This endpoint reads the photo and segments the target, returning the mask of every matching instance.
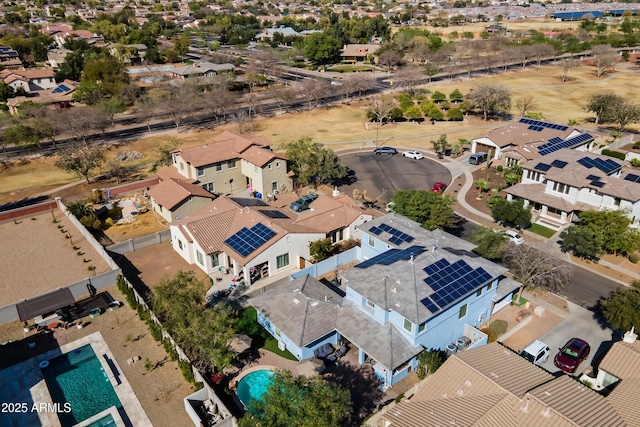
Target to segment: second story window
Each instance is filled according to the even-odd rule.
[[[409,320],[405,319],[404,320],[404,329],[410,332],[412,331],[412,324]]]
[[[554,191],[564,194],[569,194],[570,186],[561,183],[555,182],[553,188]]]
[[[216,166],[216,171],[218,172],[222,171],[222,163],[216,163],[215,168]]]
[[[236,161],[235,159],[233,160],[229,160],[227,163],[227,167],[228,169],[232,169],[236,167]]]
[[[203,167],[198,167],[197,170],[197,176],[203,176],[205,175],[205,171]]]

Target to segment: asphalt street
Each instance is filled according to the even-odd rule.
[[[341,161],[349,170],[350,175],[347,184],[340,186],[340,190],[346,194],[351,195],[354,189],[367,190],[367,194],[374,199],[381,195],[378,207],[382,209],[391,199],[394,193],[399,190],[408,190],[412,189],[429,191],[435,182],[444,182],[448,185],[451,180],[451,175],[448,170],[437,162],[426,158],[415,160],[403,157],[401,153],[394,155],[386,154],[376,155],[370,151],[359,153],[349,154],[341,157]]]

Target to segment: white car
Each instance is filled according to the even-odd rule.
[[[510,242],[516,245],[521,245],[525,243],[524,238],[515,231],[513,230],[507,230],[503,233],[508,237]]]
[[[403,156],[409,158],[416,159],[414,160],[419,160],[424,158],[424,156],[421,152],[412,150],[413,151],[406,151],[402,153]]]
[[[550,354],[550,350],[548,346],[543,342],[538,340],[534,340],[524,349],[520,353],[525,359],[531,362],[535,365],[539,366],[546,362]]]
[[[342,84],[342,83],[336,80],[332,80],[331,83],[331,85],[337,86],[341,86]]]

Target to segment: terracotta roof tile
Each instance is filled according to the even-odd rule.
[[[204,166],[220,162],[239,158],[241,154],[254,145],[261,147],[269,147],[268,141],[261,137],[238,136],[228,131],[226,131],[216,137],[209,143],[201,145],[183,148],[175,151],[188,163],[196,167]]]
[[[615,343],[602,360],[599,366],[599,368],[621,379],[640,379],[640,340],[633,343],[629,343],[621,341]]]
[[[154,186],[149,190],[149,194],[156,203],[170,210],[183,202],[190,197],[202,197],[214,200],[216,196],[210,193],[198,185],[179,180],[167,179]]]
[[[287,158],[280,154],[274,152],[268,149],[256,146],[252,146],[240,154],[240,158],[244,159],[251,163],[260,167],[263,167],[274,159],[280,159],[287,160]]]
[[[302,225],[327,233],[346,227],[362,214],[360,210],[352,207],[348,201],[351,199],[342,197],[338,199],[327,196],[321,195],[311,203],[311,209],[303,212],[299,214],[295,222]]]

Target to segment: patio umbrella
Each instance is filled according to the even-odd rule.
[[[251,348],[252,340],[248,335],[244,334],[237,334],[232,339],[229,344],[229,348],[233,351],[237,353],[241,353]]]
[[[302,361],[298,363],[296,367],[298,374],[303,376],[310,377],[320,374],[324,371],[325,366],[323,361],[319,359],[315,358],[310,358],[312,359],[307,359]]]

